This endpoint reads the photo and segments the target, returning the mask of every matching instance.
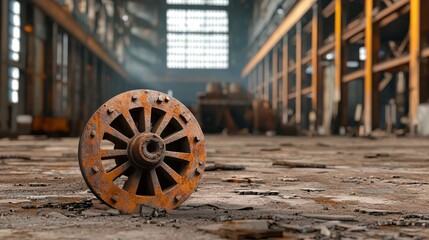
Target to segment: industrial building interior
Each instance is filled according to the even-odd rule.
[[[429,0],[1,0],[0,6],[0,239],[429,239]]]

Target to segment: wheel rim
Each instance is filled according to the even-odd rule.
[[[79,147],[79,161],[82,174],[88,186],[95,195],[106,204],[125,213],[135,213],[140,211],[142,206],[149,206],[157,208],[174,209],[189,197],[195,189],[204,169],[205,161],[205,146],[204,137],[197,121],[188,109],[178,101],[159,92],[150,90],[135,90],[120,94],[109,100],[95,112],[88,122],[81,136]]]

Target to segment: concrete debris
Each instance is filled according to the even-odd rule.
[[[299,162],[293,162],[281,160],[276,160],[272,162],[273,166],[282,166],[290,168],[325,168],[328,167],[324,164],[307,163]]]
[[[242,165],[228,164],[216,163],[214,164],[207,164],[205,167],[205,171],[210,171],[223,170],[232,171],[245,170],[245,167]]]

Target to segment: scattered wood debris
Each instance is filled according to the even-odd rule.
[[[264,182],[264,180],[257,177],[251,176],[232,176],[228,178],[222,178],[222,181],[225,182],[242,183],[250,183],[263,184]]]
[[[303,214],[302,216],[309,218],[320,219],[320,220],[339,221],[358,221],[356,217],[352,215],[333,215],[315,214]]]
[[[321,192],[326,190],[324,189],[310,188],[302,188],[299,190],[307,192]]]
[[[360,213],[372,215],[379,216],[393,214],[402,214],[402,212],[393,210],[375,209],[371,209],[361,208],[359,209],[355,209],[355,212],[359,212]]]
[[[365,154],[364,157],[365,158],[375,158],[386,157],[390,157],[390,154],[386,153],[367,153],[369,154]]]
[[[300,180],[297,178],[282,177],[280,177],[276,179],[282,181],[287,182],[296,182]]]
[[[216,163],[214,164],[207,164],[205,168],[205,171],[209,171],[224,170],[236,171],[239,170],[245,170],[245,168],[243,165],[229,164],[220,163]]]
[[[297,162],[293,162],[281,160],[276,160],[272,162],[273,166],[283,166],[291,168],[326,168],[326,165],[324,164],[309,163]]]
[[[234,192],[239,194],[240,195],[279,195],[279,191],[271,190],[261,190],[245,188],[237,188],[239,189],[235,189]]]

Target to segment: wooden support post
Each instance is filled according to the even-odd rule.
[[[342,79],[345,63],[343,48],[342,33],[342,21],[343,17],[342,10],[342,0],[335,0],[335,81],[334,102],[337,104],[336,113],[337,125],[339,125],[335,127],[346,126],[347,124],[347,98],[346,85],[342,83]]]
[[[261,62],[260,64],[259,62],[258,69],[258,76],[257,93],[257,97],[260,99],[264,98],[263,97],[263,62]]]
[[[320,101],[322,85],[320,83],[322,82],[320,78],[320,73],[319,75],[320,69],[318,52],[319,44],[319,38],[318,5],[314,5],[312,15],[313,13],[312,20],[312,34],[311,53],[312,75],[311,79],[312,99],[312,109],[316,114],[316,125],[321,123],[322,116],[321,101]]]
[[[283,83],[282,96],[282,105],[283,103],[282,110],[283,114],[282,119],[282,124],[286,124],[288,120],[287,110],[288,111],[288,84],[288,61],[289,57],[288,52],[288,36],[286,35],[284,36],[283,45],[283,55],[282,53],[283,58],[282,65],[283,63],[282,74],[283,74],[282,79]]]
[[[272,60],[272,84],[272,106],[275,111],[278,109],[278,47],[274,47],[273,51]]]
[[[296,96],[295,100],[296,106],[295,112],[296,110],[296,123],[299,124],[301,123],[302,113],[302,106],[301,102],[302,98],[301,92],[302,88],[302,40],[301,42],[302,27],[301,22],[298,22],[296,28]]]
[[[269,100],[269,90],[270,78],[269,61],[268,54],[265,58],[264,63],[264,69],[263,90],[263,95],[265,100]]]
[[[8,7],[9,1],[0,1],[0,12],[1,10],[0,19],[0,76],[0,132],[4,131],[8,131],[8,125],[7,127],[8,119],[8,115],[9,115],[7,111],[8,107],[8,77],[7,64],[8,58],[7,53],[8,47],[8,43],[7,39],[8,35],[8,27],[9,5]]]
[[[379,99],[377,74],[374,74],[373,67],[377,57],[380,43],[379,31],[373,30],[377,28],[373,23],[373,18],[372,14],[373,10],[373,0],[366,0],[365,5],[365,19],[366,23],[365,34],[365,47],[367,54],[365,62],[365,70],[364,93],[364,121],[365,133],[368,134],[373,130],[379,126],[379,116],[380,108],[378,99]]]
[[[421,0],[410,0],[410,47],[409,80],[409,126],[411,134],[414,135],[416,134],[417,120],[417,114],[418,106],[420,102],[420,98],[419,94],[420,90],[420,40],[420,6]]]

